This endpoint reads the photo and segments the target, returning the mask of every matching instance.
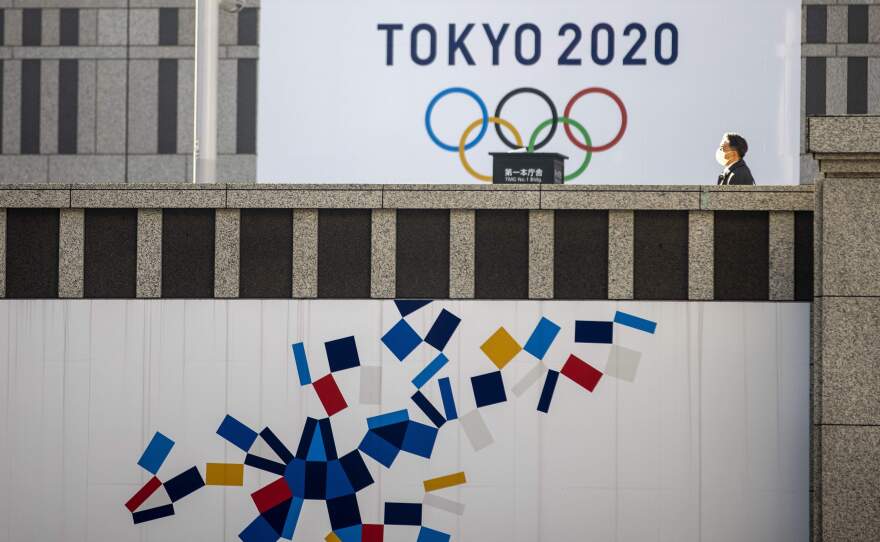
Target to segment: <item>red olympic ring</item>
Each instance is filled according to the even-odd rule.
[[[587,94],[596,93],[604,94],[612,99],[617,105],[621,114],[621,126],[615,137],[609,142],[603,145],[593,146],[582,143],[577,140],[571,130],[569,124],[564,124],[564,129],[569,139],[574,145],[583,150],[589,152],[601,152],[609,149],[618,143],[623,136],[627,126],[627,111],[621,99],[613,92],[607,89],[599,87],[590,87],[580,91],[571,98],[565,108],[563,116],[571,119],[571,110],[576,101]]]

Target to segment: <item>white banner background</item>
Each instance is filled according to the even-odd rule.
[[[536,362],[523,352],[503,370],[509,402],[481,409],[496,442],[475,454],[456,421],[443,426],[431,461],[403,453],[389,471],[366,459],[376,483],[358,494],[364,522],[380,522],[384,500],[421,501],[421,480],[464,469],[469,483],[443,494],[467,505],[462,517],[426,507],[424,524],[452,534],[454,540],[522,541],[549,540],[688,541],[807,540],[809,523],[809,304],[763,303],[462,301],[435,303],[406,318],[423,337],[442,306],[463,318],[446,351],[452,361],[439,374],[451,376],[460,414],[474,408],[468,377],[495,369],[478,347],[501,324],[523,343],[542,314],[563,326],[545,361],[556,370],[572,352],[603,370],[608,346],[572,343],[574,319],[608,320],[617,308],[659,322],[655,336],[616,326],[615,343],[644,352],[636,379],[631,383],[605,376],[592,395],[561,377],[548,415],[535,411],[542,384],[516,399],[510,389]],[[357,445],[366,430],[364,417],[409,406],[413,419],[428,423],[409,401],[410,380],[434,355],[424,344],[401,364],[378,339],[399,318],[391,301],[185,301],[0,301],[0,541],[44,540],[147,541],[233,540],[257,514],[249,494],[276,477],[247,467],[244,488],[205,487],[176,504],[176,516],[135,527],[124,504],[150,476],[135,463],[157,429],[177,442],[158,476],[164,480],[196,464],[204,476],[205,462],[241,462],[244,454],[214,433],[227,412],[257,430],[267,425],[294,451],[306,416],[325,417],[312,389],[300,389],[288,345],[305,340],[314,379],[327,372],[322,342],[354,334],[363,364],[383,366],[382,407],[358,405],[359,369],[335,374],[350,407],[332,418],[340,456]],[[330,528],[323,502],[306,501],[294,540],[322,540]],[[388,527],[385,540],[415,540],[415,528]],[[425,393],[439,406],[436,385]],[[258,455],[272,456],[262,443]]]
[[[606,87],[621,97],[628,111],[628,126],[621,142],[607,151],[594,154],[588,170],[573,182],[596,184],[714,184],[720,169],[713,156],[723,132],[736,130],[751,144],[747,159],[759,184],[798,183],[799,175],[801,2],[797,0],[745,0],[733,4],[719,0],[675,0],[670,2],[573,0],[433,0],[416,2],[397,0],[264,0],[261,4],[257,174],[260,182],[476,183],[463,168],[456,153],[440,149],[427,136],[424,119],[430,98],[447,87],[467,87],[483,97],[491,116],[504,94],[518,87],[536,87],[550,96],[561,116],[569,98],[584,87]],[[585,126],[597,146],[612,140],[620,125],[620,113],[611,98],[591,94],[575,104],[571,116]],[[434,110],[433,127],[441,141],[456,147],[465,127],[481,115],[472,99],[460,94],[445,97]],[[551,116],[547,105],[534,95],[519,95],[506,104],[501,116],[514,124],[526,140],[537,125]],[[419,23],[430,23],[437,31],[436,59],[429,65],[417,65],[411,58],[410,30]],[[531,22],[541,30],[541,60],[524,66],[515,59],[515,36],[518,26]],[[678,58],[673,64],[661,65],[655,58],[655,29],[666,21],[678,28]],[[598,66],[591,58],[591,31],[600,22],[613,26],[615,46],[612,62]],[[474,167],[484,174],[492,174],[489,152],[506,150],[491,126],[484,139],[466,154]],[[454,66],[449,65],[449,24],[456,24],[458,35],[469,22],[476,25],[464,41],[476,64],[469,66],[459,52]],[[567,173],[577,169],[585,154],[568,141],[561,127],[544,151],[568,154]],[[635,21],[647,29],[645,41],[635,56],[646,60],[646,65],[623,65],[624,57],[636,41],[636,34],[623,35],[625,27]],[[573,33],[558,34],[565,22],[578,24],[582,38],[570,57],[582,59],[582,65],[559,65],[558,59],[573,39]],[[499,65],[492,65],[492,47],[481,24],[489,23],[497,36],[504,22],[511,25],[499,48]],[[393,65],[386,65],[386,33],[376,25],[400,23],[405,28],[394,33]],[[528,31],[523,36],[522,55],[531,57],[533,38]],[[419,33],[418,55],[428,56],[428,34]],[[607,54],[605,33],[599,31],[599,58]],[[660,55],[668,56],[670,35],[665,35]]]

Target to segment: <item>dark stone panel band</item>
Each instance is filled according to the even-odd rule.
[[[847,114],[866,114],[868,111],[868,59],[864,57],[851,57],[847,59]]]
[[[714,288],[716,300],[737,300],[760,301],[769,299],[769,214],[765,211],[716,211],[714,222]]]
[[[478,299],[528,299],[529,245],[529,215],[527,210],[476,210],[475,215],[475,258],[474,297]]]
[[[814,263],[814,221],[813,211],[798,211],[794,213],[795,223],[794,279],[795,284],[794,297],[796,301],[813,301]]]
[[[809,5],[805,6],[806,12],[806,34],[804,37],[806,43],[825,43],[827,40],[827,6],[823,5]]]
[[[38,46],[42,45],[42,9],[38,8],[26,8],[22,10],[22,46]]]
[[[59,63],[59,86],[58,109],[58,154],[77,154],[78,132],[79,61],[75,59],[61,59]]]
[[[850,43],[867,43],[869,38],[869,14],[868,5],[848,5],[848,32],[847,41]]]
[[[240,10],[238,17],[238,45],[246,46],[251,46],[258,45],[258,12],[257,8],[251,7]]]
[[[257,58],[238,59],[237,81],[236,144],[236,153],[241,154],[256,154],[257,85]]]
[[[822,57],[808,57],[806,60],[805,92],[806,96],[805,102],[805,113],[807,116],[818,115],[824,115],[826,110],[826,58]]]
[[[162,298],[214,298],[215,246],[215,211],[211,209],[164,209],[162,225],[162,269],[161,288]]]
[[[59,225],[60,217],[58,209],[19,209],[11,208],[7,210],[6,285],[6,296],[10,298],[58,298],[59,240]]]
[[[292,277],[293,215],[291,209],[241,209],[240,214],[240,249],[239,298],[292,298]]]
[[[158,44],[168,46],[178,45],[179,25],[179,8],[159,8],[159,29]]]
[[[20,129],[20,154],[40,154],[40,131],[41,61],[32,59],[21,60],[21,106]]]
[[[608,299],[608,212],[604,210],[557,210],[554,214],[554,297],[560,299]]]
[[[371,249],[372,211],[368,209],[321,209],[318,213],[318,298],[369,298],[371,279]]]
[[[449,297],[450,271],[450,212],[444,209],[401,209],[397,211],[396,234],[396,296],[400,298],[422,298],[443,299]]]
[[[59,46],[79,46],[79,9],[73,8],[62,8],[60,12]]]
[[[633,289],[634,299],[667,300],[688,300],[688,260],[689,216],[687,211],[634,211],[634,240]]]
[[[158,104],[157,127],[157,148],[159,154],[177,154],[178,113],[177,109],[178,103],[178,59],[160,59],[158,69]]]
[[[137,209],[86,209],[84,215],[84,265],[83,274],[84,286],[83,293],[85,298],[134,298],[136,294],[137,236]]]

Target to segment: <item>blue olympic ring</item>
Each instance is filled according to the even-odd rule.
[[[458,152],[458,146],[448,145],[441,141],[434,132],[431,125],[431,117],[433,109],[439,100],[449,94],[456,93],[464,94],[475,100],[481,109],[482,119],[481,129],[473,141],[465,145],[465,150],[469,150],[480,142],[487,130],[489,116],[487,106],[480,96],[473,91],[463,87],[450,87],[440,92],[430,101],[425,114],[425,126],[429,136],[436,145],[445,150],[452,152]]]

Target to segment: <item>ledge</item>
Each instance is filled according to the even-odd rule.
[[[821,116],[808,118],[808,124],[807,151],[813,153],[848,153],[852,154],[875,153],[880,153],[880,116]]]

